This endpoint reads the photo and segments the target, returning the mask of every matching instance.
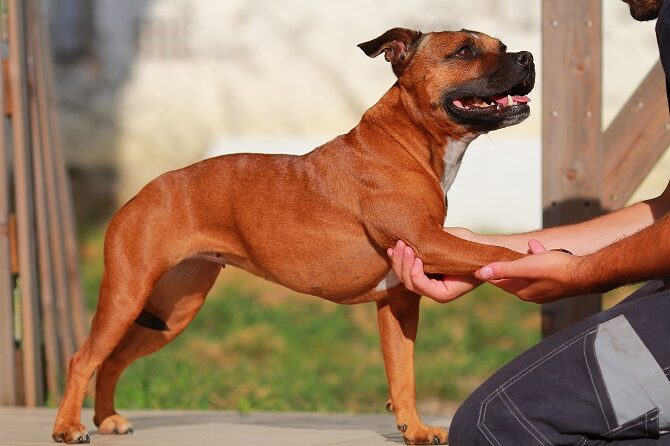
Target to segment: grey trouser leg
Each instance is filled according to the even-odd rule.
[[[466,400],[455,415],[450,431],[451,446],[600,445],[670,445],[670,435],[660,435],[670,429],[670,382],[665,374],[670,374],[670,293],[661,281],[652,281],[613,308],[595,315],[543,341],[515,359],[493,375]]]

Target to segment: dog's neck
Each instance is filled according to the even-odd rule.
[[[420,112],[411,95],[404,93],[401,87],[396,84],[372,107],[363,115],[362,124],[368,122],[382,130],[396,142],[398,146],[410,153],[417,161],[433,174],[439,183],[445,195],[453,183],[468,145],[479,135],[468,132],[459,126],[445,126],[443,122],[434,121],[433,125],[426,125],[425,115],[417,116]]]
[[[465,137],[460,140],[449,140],[447,143],[447,147],[444,148],[443,163],[443,168],[440,184],[444,193],[445,197],[451,186],[461,165],[464,154],[469,144],[477,136],[472,136],[471,138]]]

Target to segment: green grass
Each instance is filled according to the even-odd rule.
[[[299,295],[246,274],[227,268],[199,314],[185,333],[159,352],[134,362],[124,374],[117,390],[117,407],[136,408],[184,408],[195,409],[333,411],[377,412],[383,410],[388,395],[377,329],[374,303],[349,307]],[[539,307],[523,303],[490,287],[482,287],[468,296],[448,305],[438,305],[426,299],[422,302],[421,319],[416,350],[417,389],[420,401],[458,402],[476,387],[488,375],[539,339]],[[83,277],[90,309],[94,308],[101,271],[102,236],[100,231],[92,231],[84,235],[84,256]]]

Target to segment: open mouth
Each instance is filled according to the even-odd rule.
[[[453,99],[451,103],[454,107],[462,111],[466,112],[470,111],[476,114],[481,113],[485,114],[501,112],[506,108],[520,107],[525,106],[530,100],[529,96],[511,95],[497,95],[499,96],[484,97],[474,96],[457,99]]]
[[[532,89],[532,81],[525,80],[506,91],[485,93],[476,89],[468,91],[455,92],[447,98],[445,105],[449,112],[464,123],[480,124],[486,126],[492,125],[496,127],[511,125],[520,122],[530,114],[530,108],[528,104],[531,100],[526,94]]]

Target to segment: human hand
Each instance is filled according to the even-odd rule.
[[[445,276],[440,280],[427,277],[423,269],[423,263],[416,255],[412,248],[406,245],[402,240],[398,240],[395,246],[387,249],[387,253],[391,259],[393,271],[407,289],[430,298],[440,303],[447,303],[461,296],[470,291],[483,282],[471,276]]]
[[[531,255],[515,261],[505,262],[495,262],[483,267],[474,274],[477,278],[490,283],[507,292],[515,295],[523,300],[538,303],[547,303],[563,298],[588,292],[589,285],[579,274],[582,257],[559,251],[548,251],[538,240],[530,239],[528,245]]]

